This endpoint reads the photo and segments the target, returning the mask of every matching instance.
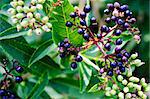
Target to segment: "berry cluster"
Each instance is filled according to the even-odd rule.
[[[8,89],[11,84],[11,80],[12,82],[13,78],[16,83],[21,83],[23,80],[24,79],[20,76],[16,76],[11,73],[15,70],[17,73],[22,73],[24,71],[23,67],[20,66],[18,62],[19,61],[13,60],[13,62],[12,66],[8,71],[7,64],[8,66],[8,61],[5,59],[4,58],[1,65],[0,63],[0,66],[4,69],[3,78],[0,82],[1,86],[0,84],[0,95],[2,98],[7,97],[4,99],[9,99],[7,98],[12,99],[17,99],[15,98],[16,96],[9,90]]]
[[[78,47],[74,47],[69,41],[68,38],[65,38],[64,41],[63,41],[58,44],[60,55],[61,59],[62,58],[66,57],[70,55],[74,55],[74,58],[72,64],[71,62],[71,67],[72,69],[76,69],[77,67],[77,62],[81,62],[83,60],[81,56],[77,54],[79,53],[78,52],[83,48]]]
[[[29,29],[28,31],[28,35],[32,35],[32,32],[34,32],[38,35],[42,33],[43,32],[49,32],[51,30],[52,24],[48,22],[49,18],[50,17],[41,14],[40,11],[41,10],[43,9],[43,5],[42,4],[46,1],[44,0],[30,0],[32,1],[28,4],[26,3],[22,0],[14,0],[9,4],[13,7],[11,8],[9,8],[8,11],[12,16],[11,18],[13,23],[16,24],[18,32],[19,31],[23,28],[28,29]]]

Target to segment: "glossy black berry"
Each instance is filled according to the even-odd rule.
[[[108,50],[112,49],[111,48],[111,47],[110,43],[107,43],[103,46]]]
[[[64,43],[68,43],[69,41],[68,37],[67,39],[66,37],[64,40]]]
[[[102,34],[98,33],[97,36],[98,39],[101,39],[102,38]]]
[[[116,21],[117,17],[116,19],[116,16],[112,16],[111,19],[112,21]]]
[[[83,26],[87,25],[86,24],[86,21],[84,20],[80,20],[80,24]]]
[[[132,24],[134,24],[136,21],[136,19],[134,18],[132,18],[128,21]]]
[[[111,62],[110,65],[112,68],[116,68],[117,67],[117,63],[115,62]]]
[[[59,43],[58,46],[59,47],[64,47],[64,42],[63,41]]]
[[[126,17],[130,16],[131,17],[132,16],[132,12],[129,11],[131,10],[126,10],[124,14],[125,14]]]
[[[118,9],[119,7],[120,9],[120,3],[116,2],[114,3],[114,7]]]
[[[113,76],[113,72],[114,71],[110,70],[106,73],[108,74],[106,75]]]
[[[99,23],[91,23],[89,27],[92,33],[97,33],[98,31],[98,27],[99,29],[98,24]]]
[[[77,55],[75,59],[75,61],[80,62],[84,59],[79,55]]]
[[[86,14],[85,12],[81,12],[80,15],[80,16],[83,20],[84,18],[85,20]]]
[[[122,58],[124,56],[120,53],[119,53],[117,54],[116,55],[117,58]]]
[[[74,69],[78,68],[77,67],[77,63],[76,62],[72,62],[71,64],[71,68]]]
[[[110,12],[110,10],[109,9],[105,9],[104,12],[107,16]]]
[[[79,35],[80,34],[84,34],[84,30],[80,28],[78,30]]]
[[[84,12],[87,13],[89,13],[91,11],[91,7],[88,5],[87,4],[84,8]]]
[[[118,19],[117,22],[119,25],[123,25],[124,23],[124,21],[122,19]]]
[[[96,23],[96,18],[94,17],[93,16],[90,20],[91,23]]]
[[[73,23],[68,21],[67,23],[66,21],[66,26],[68,27],[72,27],[73,25]]]
[[[18,73],[21,73],[25,70],[20,66],[16,66],[15,69]]]
[[[111,18],[109,17],[105,19],[106,24],[107,23],[110,23],[111,22]]]
[[[107,4],[107,8],[112,11],[113,9],[114,11],[114,5],[112,4]]]
[[[15,81],[17,83],[19,83],[23,81],[23,78],[20,76],[16,76]]]
[[[123,27],[125,28],[129,28],[130,24],[129,26],[129,23],[125,22],[127,23],[124,23]]]
[[[70,16],[71,18],[75,18],[77,16],[76,12],[72,12],[71,14],[70,12]]]
[[[121,66],[120,65],[119,69],[121,72],[125,72],[125,67]]]
[[[126,56],[128,59],[130,57],[130,53],[126,52],[125,51],[124,56]]]
[[[119,38],[119,39],[116,40],[116,45],[121,45],[123,41],[123,40]]]
[[[66,48],[69,48],[71,46],[70,43],[68,43],[64,44],[65,49]]]
[[[122,32],[122,31],[118,29],[119,30],[117,30],[113,33],[117,36],[119,36]]]
[[[109,28],[105,25],[101,26],[101,32],[109,32]]]
[[[120,53],[121,49],[120,47],[116,47],[115,49],[115,53]]]
[[[128,61],[127,57],[123,56],[122,58],[122,62],[127,62]]]
[[[122,12],[126,11],[127,9],[128,11],[128,5],[122,5],[119,10]]]
[[[89,34],[85,33],[83,36],[83,37],[85,40],[89,40]]]
[[[117,62],[117,64],[119,67],[123,66],[123,63],[121,62]]]
[[[0,89],[0,96],[2,96],[6,94],[6,90],[2,89]]]
[[[59,57],[60,56],[62,58],[66,57],[65,56],[65,53],[60,53]]]

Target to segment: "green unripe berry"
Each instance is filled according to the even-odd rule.
[[[123,85],[127,85],[128,81],[124,79],[122,82]]]
[[[45,32],[49,32],[50,30],[47,25],[43,25],[42,28]]]
[[[42,22],[45,23],[47,23],[49,19],[49,17],[45,16],[42,18]]]
[[[135,62],[132,64],[134,64],[138,67],[144,64],[146,64],[139,59],[137,59],[133,61]]]
[[[112,89],[117,90],[118,88],[119,87],[115,84],[113,84]]]
[[[42,29],[38,28],[36,28],[35,31],[36,35],[41,35],[42,31]]]
[[[110,93],[111,95],[115,95],[116,93],[116,91],[115,90],[111,90]]]
[[[38,3],[42,3],[41,4],[45,2],[45,0],[38,0]]]
[[[110,91],[111,89],[111,87],[106,87],[105,89],[106,91]]]
[[[16,13],[16,18],[21,19],[25,16],[24,15],[23,13],[18,13],[17,15]]]
[[[142,99],[147,99],[147,97],[144,93],[142,96]]]
[[[142,83],[142,85],[144,88],[147,87],[147,83]]]
[[[119,91],[118,97],[122,99],[124,99],[124,93],[120,92]]]
[[[19,24],[17,24],[16,27],[17,27],[17,31],[20,31],[22,28],[23,27]]]
[[[31,29],[29,29],[27,33],[28,36],[32,36],[32,34],[33,30]]]
[[[108,90],[107,92],[106,90],[105,95],[109,97],[110,96],[111,96],[110,92]]]
[[[131,77],[132,75],[132,70],[130,68],[127,72],[127,77]]]
[[[22,27],[27,28],[29,24],[27,23],[29,22],[28,19],[23,19],[21,23],[20,23]]]
[[[129,81],[135,82],[139,82],[139,78],[135,77],[131,77],[130,76]]]
[[[15,7],[19,4],[17,2],[13,1],[9,3],[11,4],[10,5],[15,8],[17,8]]]
[[[30,12],[28,13],[27,14],[27,18],[33,18],[33,14]]]
[[[31,4],[34,5],[37,3],[37,0],[31,0]]]
[[[143,83],[145,83],[145,78],[142,78],[140,81],[141,85]]]
[[[24,5],[24,1],[20,0],[18,2],[19,7],[20,6]]]
[[[126,99],[131,99],[132,96],[131,93],[127,93],[125,96]]]
[[[11,22],[15,24],[18,23],[18,20],[19,19],[15,18],[10,19],[13,21]]]
[[[132,54],[131,57],[132,59],[136,59],[138,57],[138,53],[134,53],[136,54]]]
[[[16,13],[16,10],[13,8],[9,8],[8,10],[8,14],[9,13],[13,15],[17,14]]]
[[[124,93],[125,93],[129,92],[129,88],[128,87],[124,87],[123,89]]]
[[[51,23],[47,23],[45,24],[49,27],[47,28],[52,28],[52,24]]]
[[[150,91],[150,85],[147,85],[145,88],[146,93],[147,92]]]
[[[16,8],[17,12],[20,12],[18,13],[23,12],[23,10],[22,6],[17,6]]]
[[[31,6],[30,11],[31,12],[35,12],[36,10],[36,6]]]
[[[126,85],[130,88],[133,88],[133,84],[134,83],[130,82]]]
[[[118,75],[117,79],[119,79],[117,80],[121,82],[123,80],[123,76],[122,75]]]
[[[30,11],[29,7],[28,6],[24,6],[23,9],[24,12],[27,13]]]
[[[41,14],[39,13],[35,13],[34,16],[36,19],[40,19],[41,18]]]
[[[37,4],[36,7],[37,9],[42,10],[43,9],[43,5],[41,4]]]
[[[143,92],[142,91],[138,91],[138,94],[141,98],[143,96]]]

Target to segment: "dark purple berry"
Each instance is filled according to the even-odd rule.
[[[114,3],[114,7],[118,9],[119,7],[120,9],[120,3],[116,2]]]
[[[107,8],[112,11],[113,9],[114,11],[114,5],[112,4],[107,4]]]
[[[110,65],[112,68],[116,68],[117,67],[117,63],[115,62],[111,62]]]
[[[120,38],[116,40],[116,45],[121,45],[123,41],[122,42],[122,38],[121,40]]]
[[[106,75],[113,76],[113,72],[114,71],[110,70],[106,73],[108,74]]]
[[[71,68],[74,69],[78,68],[77,67],[77,63],[76,62],[72,62],[71,64]]]
[[[99,29],[98,24],[99,23],[91,23],[90,26],[89,26],[92,33],[97,33],[98,31],[98,27]]]
[[[121,62],[117,62],[117,64],[119,67],[123,66],[123,63]]]
[[[106,24],[107,23],[110,23],[111,22],[111,18],[109,17],[105,19]]]
[[[68,21],[66,23],[67,28],[68,27],[72,27],[73,25],[73,23]]]
[[[122,62],[127,62],[128,61],[127,57],[123,56],[122,58]]]
[[[65,56],[65,53],[60,53],[59,57],[60,56],[62,58],[66,57]]]
[[[94,17],[93,16],[90,20],[91,23],[96,23],[96,18]]]
[[[88,5],[87,4],[84,8],[84,12],[87,13],[89,13],[91,9],[92,8]]]
[[[86,14],[85,12],[81,12],[80,15],[80,16],[83,20],[84,18],[85,20]]]
[[[84,30],[80,28],[78,30],[79,35],[80,34],[84,34]]]
[[[125,28],[129,28],[130,25],[126,22],[123,26]]]
[[[66,37],[64,40],[64,43],[68,43],[69,41],[68,37],[67,39]]]
[[[124,56],[120,53],[119,53],[117,54],[116,55],[117,58],[122,58]]]
[[[102,38],[102,34],[98,33],[97,36],[98,39],[101,39]]]
[[[116,19],[116,16],[112,16],[111,19],[112,21],[116,21],[117,17]]]
[[[109,28],[105,25],[104,24],[101,28],[101,32],[109,32]]]
[[[0,89],[0,96],[2,96],[6,94],[6,90],[2,89]]]
[[[125,72],[125,67],[121,66],[120,65],[119,69],[121,72]]]
[[[75,61],[80,62],[84,59],[79,55],[77,55],[75,59]]]
[[[64,42],[63,41],[59,43],[58,46],[59,47],[64,47]]]
[[[128,5],[122,5],[119,10],[122,12],[126,11],[127,9],[128,11]]]
[[[16,66],[15,69],[18,73],[21,73],[25,70],[20,66]]]
[[[120,53],[121,49],[120,47],[116,47],[115,49],[115,53]]]
[[[77,12],[72,12],[71,14],[70,12],[70,17],[73,18],[75,18],[77,16],[76,13]]]
[[[122,32],[122,31],[118,29],[119,30],[117,30],[113,33],[117,36],[119,36]]]
[[[122,19],[118,19],[117,22],[119,25],[123,25],[124,23],[124,21]]]
[[[107,16],[110,12],[110,10],[109,9],[105,9],[104,12]]]
[[[16,76],[15,81],[17,83],[21,83],[23,80],[24,79],[20,76]]]
[[[83,26],[87,25],[86,24],[86,21],[84,20],[80,20],[80,24]]]
[[[134,24],[136,21],[136,19],[134,18],[132,18],[128,21],[132,24]]]
[[[70,43],[68,43],[64,44],[65,49],[66,48],[69,48],[71,46]]]
[[[130,57],[130,53],[126,52],[125,51],[124,56],[126,56],[128,59]]]
[[[111,47],[110,43],[107,43],[103,46],[109,51],[111,48]]]
[[[85,33],[83,36],[83,37],[85,40],[89,40],[89,34]]]
[[[132,12],[129,11],[131,10],[127,10],[125,11],[125,15],[126,17],[130,16],[131,17],[132,16]]]

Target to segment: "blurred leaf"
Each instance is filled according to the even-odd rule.
[[[80,91],[83,92],[84,92],[89,84],[92,74],[92,72],[91,68],[87,67],[89,66],[84,63],[79,63],[80,73]]]
[[[1,15],[0,18],[0,32],[1,32],[11,27],[11,25],[6,21],[8,20],[5,20]]]
[[[96,84],[90,88],[91,89],[87,92],[95,92],[100,91],[100,87],[99,89],[100,85],[98,82],[97,84]]]
[[[67,37],[72,43],[72,44],[77,45],[81,45],[83,41],[82,35],[81,37],[77,32],[77,29],[72,30],[72,29],[65,26],[66,22],[70,20],[70,16],[69,16],[71,12],[75,11],[74,10],[73,6],[70,4],[68,0],[63,0],[62,5],[57,7],[54,9],[54,13],[52,13],[51,18],[57,20],[54,22],[52,22],[53,26],[53,32],[52,36],[55,43],[57,44],[62,41]],[[56,1],[58,0],[53,0]]]
[[[48,83],[48,76],[46,71],[45,74],[44,72],[36,83],[34,87],[32,89],[27,97],[27,99],[34,99],[38,97],[39,95],[40,97],[40,95],[44,90],[45,87]]]

